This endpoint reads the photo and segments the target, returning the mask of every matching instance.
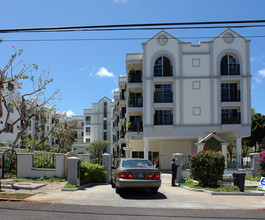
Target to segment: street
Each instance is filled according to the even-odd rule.
[[[72,219],[101,219],[112,220],[127,219],[125,220],[134,219],[181,219],[185,220],[194,219],[208,219],[206,220],[231,219],[235,220],[238,219],[258,220],[264,219],[265,214],[265,210],[227,210],[219,209],[221,210],[195,209],[180,209],[136,208],[129,208],[102,206],[96,206],[74,205],[62,204],[40,203],[34,203],[22,202],[18,203],[8,202],[0,202],[0,219],[7,219],[11,220],[24,219],[65,219],[63,220]]]

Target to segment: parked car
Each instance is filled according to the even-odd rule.
[[[116,193],[119,193],[121,188],[146,188],[151,189],[152,193],[156,193],[161,185],[160,171],[156,168],[154,168],[152,162],[149,160],[144,159],[140,159],[136,158],[138,159],[122,159],[118,162],[116,167],[112,169],[111,176],[111,183],[112,187],[116,189]]]

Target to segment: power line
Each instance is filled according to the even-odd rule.
[[[64,42],[70,41],[68,42],[81,41],[118,41],[143,40],[149,40],[150,38],[145,37],[141,37],[137,38],[133,37],[135,38],[81,38],[57,39],[19,39],[7,40],[3,40],[3,42],[61,42],[59,41]],[[200,37],[177,37],[177,39],[208,39],[219,38],[223,38],[225,37],[220,37],[212,36],[214,37],[208,36],[209,37],[202,36]],[[242,36],[245,38],[249,38],[247,39],[254,38],[265,38],[265,35],[257,35],[253,36]],[[166,38],[169,39],[176,39],[174,38]],[[155,39],[159,39],[157,38],[152,38]],[[236,35],[235,37],[237,37]],[[238,38],[240,38],[239,36]]]
[[[166,23],[157,23],[135,24],[129,24],[107,25],[100,25],[80,26],[76,26],[54,27],[31,28],[11,29],[0,29],[0,33],[11,33],[34,32],[41,32],[76,31],[97,31],[101,30],[102,31],[135,30],[138,26],[138,30],[147,30],[143,27],[148,27],[149,31],[151,27],[159,27],[159,29],[161,29],[170,28],[167,26],[180,26],[203,25],[214,25],[229,24],[225,26],[222,27],[242,28],[251,27],[263,27],[263,25],[245,25],[241,26],[237,25],[231,26],[231,24],[248,24],[261,23],[265,23],[265,20],[242,20],[240,21],[224,21],[202,22],[188,22]],[[183,29],[208,28],[220,28],[220,26],[208,27],[200,27],[194,26],[192,27],[176,27],[173,29]]]

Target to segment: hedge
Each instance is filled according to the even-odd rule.
[[[106,181],[106,173],[104,169],[104,166],[98,164],[94,164],[86,162],[81,162],[80,169],[80,179],[81,185],[87,184],[90,183],[105,183]]]

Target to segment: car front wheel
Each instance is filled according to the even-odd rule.
[[[115,186],[115,190],[117,194],[119,194],[121,190],[116,184]]]

